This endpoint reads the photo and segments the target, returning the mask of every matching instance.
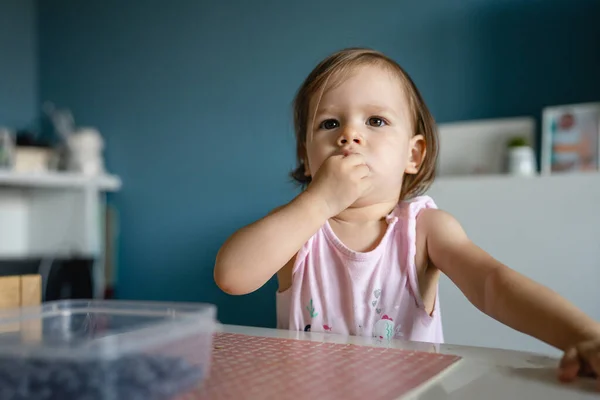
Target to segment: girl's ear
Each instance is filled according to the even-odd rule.
[[[410,140],[408,148],[409,153],[407,159],[407,164],[405,169],[405,173],[410,174],[414,174],[418,173],[419,169],[425,159],[426,153],[426,143],[423,135],[414,135]]]

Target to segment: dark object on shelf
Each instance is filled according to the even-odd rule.
[[[92,268],[93,264],[92,260],[71,259],[61,262],[57,265],[53,265],[49,274],[45,292],[44,301],[48,301],[66,299],[88,299],[93,297]]]
[[[0,259],[0,276],[8,276],[34,274],[40,274],[42,277],[42,301],[46,301],[66,299],[86,299],[93,298],[93,280],[92,275],[94,259],[89,258],[25,258],[21,259]]]
[[[25,147],[32,147],[49,148],[52,146],[47,141],[39,139],[35,133],[28,131],[24,130],[20,130],[16,132],[16,138],[15,142],[16,146]]]

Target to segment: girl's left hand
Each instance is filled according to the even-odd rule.
[[[600,379],[600,338],[597,339],[583,342],[567,350],[564,354],[559,366],[558,375],[559,379],[564,382],[570,382],[574,380],[578,377],[590,377]],[[598,380],[598,389],[600,389],[600,380]]]

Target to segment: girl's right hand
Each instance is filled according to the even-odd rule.
[[[370,170],[366,163],[364,156],[355,153],[347,155],[335,155],[328,158],[321,166],[313,178],[311,183],[306,191],[316,196],[326,204],[330,219],[349,207],[368,191],[371,186],[370,177]]]

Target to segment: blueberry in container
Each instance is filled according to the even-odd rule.
[[[69,399],[88,400],[169,400],[198,388],[207,377],[210,370],[213,334],[217,327],[215,305],[208,304],[146,302],[107,300],[62,300],[35,306],[0,312],[0,400],[36,399],[41,400]]]

